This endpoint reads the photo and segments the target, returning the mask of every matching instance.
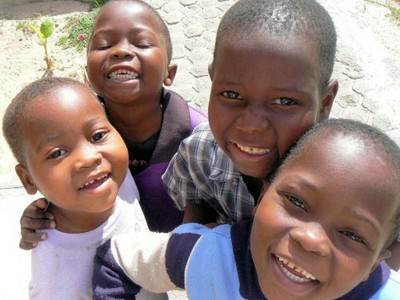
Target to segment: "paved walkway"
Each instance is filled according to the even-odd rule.
[[[382,129],[400,143],[400,64],[400,40],[398,36],[399,28],[385,17],[388,11],[385,7],[360,0],[340,1],[339,7],[336,0],[319,0],[332,15],[337,27],[338,37],[338,49],[335,75],[340,81],[340,89],[331,116],[357,119],[374,125]],[[158,9],[170,28],[174,46],[174,60],[179,67],[173,88],[192,103],[206,110],[210,85],[207,70],[207,66],[210,62],[217,25],[224,11],[236,1],[226,0],[153,0],[148,2]],[[18,180],[13,171],[14,161],[0,136],[0,225],[5,246],[1,247],[0,264],[11,272],[0,279],[0,299],[24,299],[23,293],[29,274],[29,253],[18,249],[19,231],[19,218],[23,209],[30,201],[22,189]],[[0,110],[4,109],[14,91],[7,89],[15,84],[17,78],[10,77],[9,81],[0,85],[1,90],[0,97]],[[14,48],[15,56],[20,55],[22,60],[25,54]],[[6,19],[0,21],[0,37],[3,31],[2,26]],[[10,57],[0,57],[0,61],[5,62]],[[54,1],[48,1],[47,5],[52,5]]]

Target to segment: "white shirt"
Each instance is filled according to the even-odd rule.
[[[30,299],[72,299],[76,300],[81,299],[92,299],[92,292],[91,283],[93,264],[93,259],[95,254],[96,248],[102,244],[113,235],[129,231],[140,231],[147,230],[146,222],[139,204],[139,192],[129,171],[121,187],[115,203],[115,210],[108,220],[96,229],[88,232],[76,234],[66,233],[55,230],[44,230],[48,235],[48,239],[40,243],[32,252],[31,281],[29,285],[29,293]]]

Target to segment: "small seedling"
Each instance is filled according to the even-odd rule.
[[[40,44],[44,47],[45,55],[44,59],[47,65],[47,70],[49,70],[53,69],[54,65],[54,64],[49,55],[47,45],[47,39],[53,34],[55,27],[53,19],[49,17],[44,17],[41,22],[40,28],[38,28],[35,24],[31,23],[29,23],[29,27],[35,32],[38,37],[40,41]]]

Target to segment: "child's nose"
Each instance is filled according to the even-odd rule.
[[[306,251],[315,253],[316,255],[323,256],[328,256],[330,251],[329,238],[324,229],[320,224],[312,223],[313,222],[308,222],[294,228],[290,232],[290,237]]]
[[[270,126],[270,122],[268,117],[268,113],[266,111],[264,107],[261,107],[257,105],[252,105],[254,106],[249,106],[241,115],[239,119],[238,126],[244,130],[251,132],[262,131],[268,129]]]
[[[85,145],[80,147],[80,149],[76,151],[75,156],[75,169],[80,170],[84,168],[89,168],[100,164],[102,160],[102,156],[100,152],[98,151],[94,145],[90,144],[89,145]]]
[[[134,53],[132,49],[131,48],[131,44],[127,41],[124,40],[115,45],[110,53],[113,58],[124,58],[134,56]]]

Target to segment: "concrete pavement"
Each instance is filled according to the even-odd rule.
[[[340,1],[340,7],[335,0],[319,0],[331,14],[336,24],[338,35],[338,48],[335,75],[340,81],[339,93],[332,111],[332,116],[357,119],[379,127],[400,143],[400,66],[400,41],[398,37],[399,27],[386,17],[387,7],[360,0]],[[221,16],[236,1],[226,0],[153,0],[147,1],[158,10],[170,28],[174,49],[174,62],[178,64],[178,71],[173,88],[193,104],[206,110],[210,85],[207,71],[207,67],[211,59],[216,29]],[[1,136],[0,145],[0,219],[4,242],[1,250],[0,261],[2,266],[8,266],[11,273],[3,274],[0,280],[0,299],[24,299],[23,291],[29,277],[29,253],[18,249],[19,231],[19,219],[22,211],[32,198],[25,195],[13,170],[14,162]],[[11,79],[4,86],[0,98],[9,95],[0,101],[0,109],[4,109],[10,95],[15,94],[15,89],[11,91],[7,88],[15,87],[10,83],[15,79]],[[3,18],[0,22],[0,35],[4,34],[3,27],[7,20]]]

